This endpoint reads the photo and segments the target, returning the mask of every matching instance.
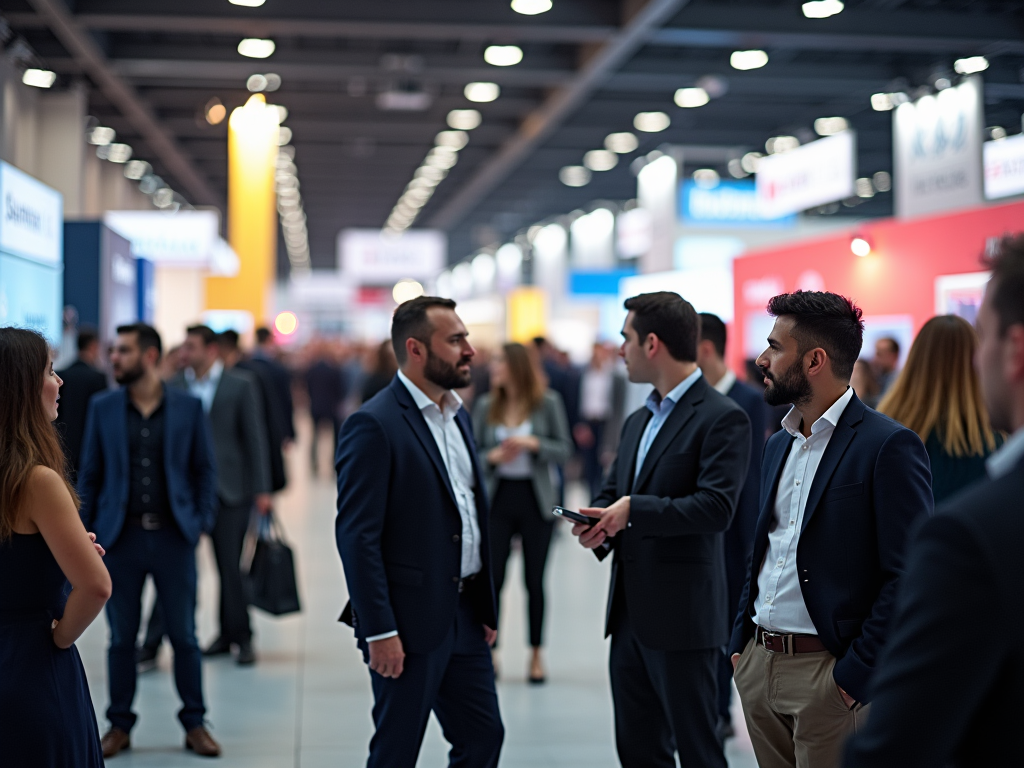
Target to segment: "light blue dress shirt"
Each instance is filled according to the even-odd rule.
[[[682,381],[662,399],[656,388],[651,392],[646,401],[646,406],[653,414],[646,426],[639,443],[634,475],[634,482],[638,476],[644,461],[658,433],[676,405],[697,380],[703,375],[698,367],[694,372]]]
[[[212,405],[224,368],[222,361],[216,360],[203,378],[198,378],[192,368],[185,368],[184,375],[190,393],[201,400],[204,412],[208,415],[212,409]]]

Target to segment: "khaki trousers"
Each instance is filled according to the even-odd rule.
[[[836,659],[827,651],[790,655],[770,652],[751,639],[738,660],[734,680],[740,696],[746,723],[759,768],[838,768],[841,763],[842,748],[847,737],[865,725],[868,707],[857,703],[852,710],[847,707],[832,674]]]

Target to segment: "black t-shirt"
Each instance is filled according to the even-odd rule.
[[[139,516],[148,513],[156,513],[168,518],[172,517],[167,487],[164,458],[165,410],[163,401],[149,417],[145,419],[128,397],[127,420],[130,477],[129,486],[128,515]]]

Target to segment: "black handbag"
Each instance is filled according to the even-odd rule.
[[[251,549],[251,558],[248,570],[248,584],[250,595],[250,604],[275,616],[290,614],[301,610],[296,578],[293,551],[285,541],[280,523],[272,512],[259,516],[254,545]]]

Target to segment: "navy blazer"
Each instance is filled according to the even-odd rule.
[[[748,416],[751,426],[751,442],[750,461],[731,525],[725,535],[726,568],[731,592],[734,581],[737,585],[735,594],[730,594],[729,623],[731,627],[732,616],[731,612],[745,579],[753,544],[753,537],[759,511],[759,493],[761,458],[764,451],[767,409],[762,394],[743,382],[736,381],[726,395],[739,405]]]
[[[837,424],[812,481],[797,547],[797,564],[803,598],[820,640],[837,660],[833,674],[837,683],[859,702],[869,702],[868,683],[887,635],[898,579],[902,576],[909,531],[917,519],[931,514],[933,507],[929,461],[923,444],[915,433],[871,409],[854,395]],[[760,513],[755,531],[753,554],[728,653],[741,653],[756,628],[751,618],[757,592],[757,578],[768,547],[768,534],[775,518],[775,498],[781,472],[795,438],[783,429],[769,438],[762,461]]]
[[[77,489],[81,499],[80,513],[87,528],[96,533],[98,543],[107,548],[113,546],[121,533],[127,509],[130,482],[127,425],[127,391],[123,388],[92,397],[88,410]],[[217,481],[211,434],[200,401],[186,392],[164,386],[165,425],[164,460],[168,494],[172,513],[184,537],[195,545],[201,534],[212,530],[217,510]]]
[[[337,457],[338,489],[336,539],[351,599],[340,619],[353,626],[360,640],[397,630],[407,653],[428,653],[439,646],[453,625],[458,604],[462,549],[462,524],[449,476],[431,431],[406,386],[397,378],[346,419],[338,440]],[[478,577],[466,586],[475,615],[483,625],[497,627],[489,542],[487,492],[477,458],[469,415],[461,408],[456,418],[473,464],[477,518],[481,535],[480,548],[482,567]]]

